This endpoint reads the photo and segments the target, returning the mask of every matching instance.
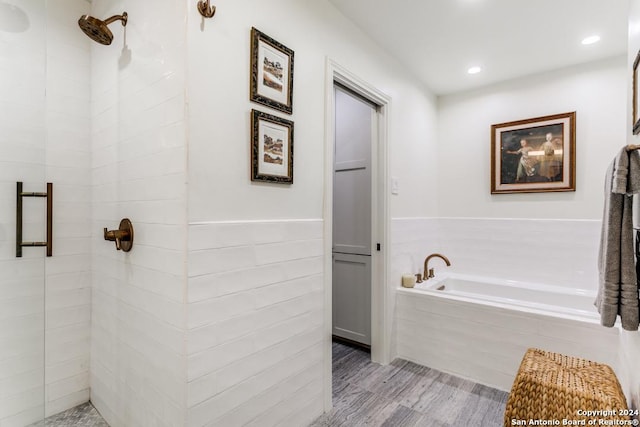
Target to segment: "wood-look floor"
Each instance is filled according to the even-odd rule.
[[[431,427],[451,426],[462,427],[497,427],[503,425],[503,417],[508,393],[494,389],[403,360],[396,360],[389,365],[383,366],[371,362],[369,353],[347,345],[333,342],[333,410],[314,421],[312,427],[340,426]]]

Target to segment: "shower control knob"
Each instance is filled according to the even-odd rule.
[[[103,229],[104,235],[104,239],[108,241],[115,241],[116,249],[118,250],[122,250],[125,252],[129,252],[133,246],[134,232],[133,227],[131,222],[127,217],[121,220],[119,225],[119,229],[115,230],[109,230],[106,228]]]

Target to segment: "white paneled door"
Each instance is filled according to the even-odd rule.
[[[376,133],[376,106],[344,88],[335,85],[335,144],[333,200],[333,228],[332,251],[333,266],[332,279],[333,335],[361,343],[367,345],[371,345],[371,292],[372,208],[372,147]]]

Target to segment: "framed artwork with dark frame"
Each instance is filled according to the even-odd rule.
[[[251,122],[252,130],[251,165],[251,180],[290,184],[293,184],[293,156],[294,122],[256,110],[252,110]]]
[[[575,191],[575,128],[576,112],[565,113],[491,125],[491,193],[557,192],[564,191]]]
[[[255,28],[251,29],[251,67],[250,90],[250,100],[292,115],[294,51],[288,48]]]
[[[640,82],[638,76],[638,68],[640,61],[640,51],[639,51],[634,62],[633,67],[633,104],[632,108],[633,114],[633,122],[632,124],[633,134],[636,135],[640,133],[640,105],[639,88]]]

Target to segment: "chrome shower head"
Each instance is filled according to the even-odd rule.
[[[93,40],[104,45],[110,45],[113,39],[113,35],[107,26],[111,23],[120,20],[123,26],[126,26],[128,18],[128,13],[124,11],[122,15],[115,15],[103,21],[88,15],[83,15],[78,21],[78,23],[83,32]]]

